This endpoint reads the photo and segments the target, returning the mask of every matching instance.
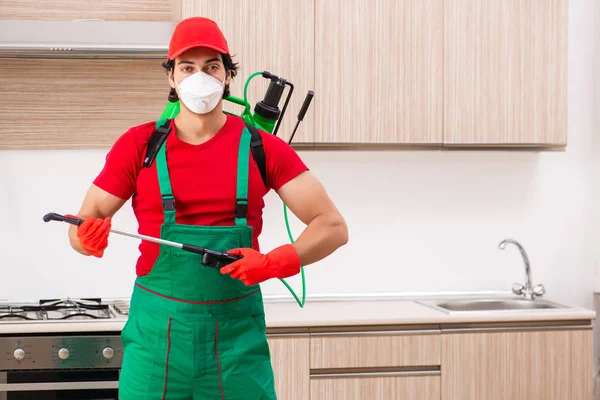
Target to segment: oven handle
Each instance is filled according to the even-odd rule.
[[[42,391],[65,390],[77,390],[100,389],[118,389],[119,385],[119,381],[82,381],[80,382],[59,382],[37,383],[24,383],[0,384],[0,393],[4,392],[25,391]]]

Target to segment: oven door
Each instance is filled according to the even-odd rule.
[[[118,391],[119,369],[89,369],[87,370],[55,370],[9,371],[0,372],[0,400],[118,400]]]

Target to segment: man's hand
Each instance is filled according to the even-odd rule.
[[[91,185],[86,195],[80,210],[77,214],[77,218],[85,220],[92,218],[106,220],[108,226],[104,226],[106,236],[108,236],[111,220],[115,213],[125,204],[126,200],[117,197],[107,192],[95,185]],[[93,225],[91,219],[86,225],[88,229],[82,229],[82,226],[70,225],[68,233],[70,243],[72,248],[82,255],[93,255],[97,257],[102,257],[104,248],[108,245],[102,239],[102,234],[96,241],[96,245],[88,245],[94,241],[90,239]],[[85,239],[86,245],[82,244],[82,238]]]
[[[241,248],[228,251],[229,254],[244,256],[239,260],[234,262],[220,269],[221,274],[228,274],[232,277],[243,281],[247,286],[251,286],[273,278],[283,279],[294,275],[300,272],[300,260],[296,251],[292,245],[287,244],[279,247],[266,254],[263,254],[251,248]]]
[[[88,217],[82,224],[77,227],[77,236],[81,245],[86,252],[91,255],[100,258],[103,256],[104,251],[108,245],[108,238],[111,227],[111,217],[104,218]],[[80,218],[70,214],[66,214],[65,217],[76,218]]]

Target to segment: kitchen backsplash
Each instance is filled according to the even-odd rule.
[[[308,294],[482,290],[508,290],[513,282],[524,280],[524,263],[516,248],[497,249],[498,242],[508,237],[521,241],[530,256],[534,283],[545,283],[549,296],[585,304],[592,299],[588,295],[594,283],[596,258],[594,242],[597,232],[591,200],[593,154],[590,127],[586,128],[582,118],[572,118],[572,141],[566,153],[492,152],[301,152],[302,158],[322,181],[347,220],[350,232],[349,243],[329,258],[305,268]],[[41,218],[46,212],[76,213],[87,188],[104,161],[104,151],[0,152],[1,190],[0,207],[5,211],[0,236],[3,250],[0,257],[5,279],[0,279],[0,298],[75,296],[128,296],[131,289],[139,240],[113,234],[103,259],[81,256],[70,248],[67,237],[67,225],[56,222],[44,223]],[[264,230],[261,239],[262,250],[268,250],[287,241],[282,202],[271,192],[266,201]],[[114,219],[114,227],[136,232],[137,224],[128,202]],[[285,294],[287,289],[277,280],[264,285],[265,294]],[[296,238],[304,226],[292,216],[292,232]],[[298,292],[301,287],[299,278],[288,280]]]

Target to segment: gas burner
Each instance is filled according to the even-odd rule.
[[[103,319],[109,319],[113,317],[108,304],[102,304],[101,299],[51,299],[39,300],[39,303],[23,304],[13,303],[15,304],[0,305],[0,321],[55,320],[80,320]]]
[[[39,300],[39,304],[43,306],[47,309],[54,308],[70,308],[77,307],[75,308],[96,309],[104,309],[108,307],[107,305],[101,303],[101,299],[97,298],[83,299],[73,299],[67,298],[65,299],[45,299]]]
[[[15,306],[10,305],[6,306],[0,306],[0,319],[12,321],[13,320],[34,320],[41,319],[39,314],[36,310],[31,308],[27,306]]]
[[[53,320],[62,319],[75,319],[79,320],[84,319],[106,319],[111,318],[108,304],[102,304],[100,299],[72,299],[68,298],[64,299],[40,300],[41,306],[45,315],[45,319]]]
[[[91,319],[107,319],[111,318],[110,311],[109,313],[108,309],[95,312],[72,309],[73,310],[46,311],[46,318],[44,319],[53,320],[70,319],[74,320]]]

